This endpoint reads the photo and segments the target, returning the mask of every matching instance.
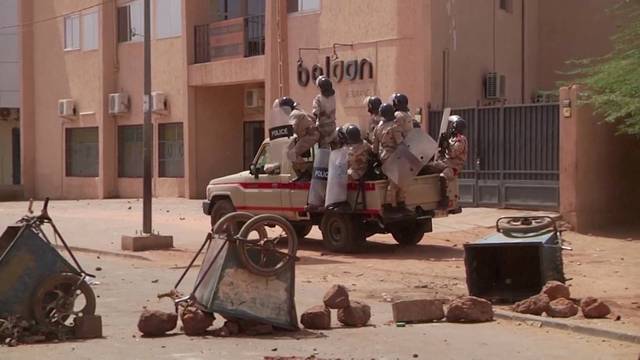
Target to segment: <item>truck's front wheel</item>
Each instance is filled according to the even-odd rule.
[[[397,228],[391,229],[391,233],[394,239],[398,244],[406,246],[416,245],[421,241],[427,229],[427,224],[420,222],[414,222],[403,226],[398,226]]]
[[[226,215],[235,211],[235,208],[232,202],[228,199],[219,199],[215,201],[211,211],[211,223],[212,229],[220,219]]]
[[[320,228],[323,236],[323,242],[328,249],[335,252],[339,252],[348,253],[357,251],[365,241],[362,225],[358,218],[342,213],[327,212],[323,217]]]

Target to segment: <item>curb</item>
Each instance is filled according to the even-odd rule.
[[[498,309],[493,311],[496,318],[515,321],[532,321],[539,322],[546,327],[578,333],[591,336],[605,338],[613,340],[622,341],[638,344],[640,344],[640,335],[618,331],[610,330],[572,323],[565,321],[532,315],[522,314],[512,312]]]
[[[109,251],[99,250],[87,248],[72,246],[68,246],[72,251],[76,252],[108,256],[123,258],[128,259],[147,261],[152,261],[152,259],[139,255],[129,254]],[[64,246],[55,244],[56,245],[52,245],[57,249],[61,250],[65,250]]]

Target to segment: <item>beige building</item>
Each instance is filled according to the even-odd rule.
[[[22,0],[19,7],[21,23],[28,24],[21,29],[22,69],[21,74],[22,182],[26,196],[64,198],[140,197],[142,190],[142,40],[147,34],[152,39],[152,86],[154,93],[154,195],[159,196],[202,197],[208,180],[246,169],[269,126],[270,105],[277,96],[290,95],[307,110],[316,91],[312,81],[317,75],[329,73],[337,89],[338,122],[365,123],[367,116],[363,99],[372,94],[386,99],[396,90],[408,94],[411,108],[418,114],[425,109],[506,102],[512,104],[554,100],[543,94],[557,89],[556,82],[566,60],[605,53],[609,47],[608,37],[615,27],[605,11],[614,0],[287,0],[152,0],[152,34],[143,33],[142,0],[87,1],[73,0]]]

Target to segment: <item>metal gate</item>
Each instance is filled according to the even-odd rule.
[[[480,206],[556,210],[559,205],[559,107],[557,103],[462,108],[452,109],[451,114],[461,115],[467,121],[467,135],[469,143],[469,154],[460,178],[460,193],[462,206]],[[429,114],[429,134],[437,140],[442,112],[431,110]]]

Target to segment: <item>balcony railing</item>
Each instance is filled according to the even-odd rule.
[[[258,15],[215,22],[210,24],[199,25],[195,27],[195,63],[202,63],[226,59],[264,55],[265,39],[264,33],[265,21],[264,15]]]

